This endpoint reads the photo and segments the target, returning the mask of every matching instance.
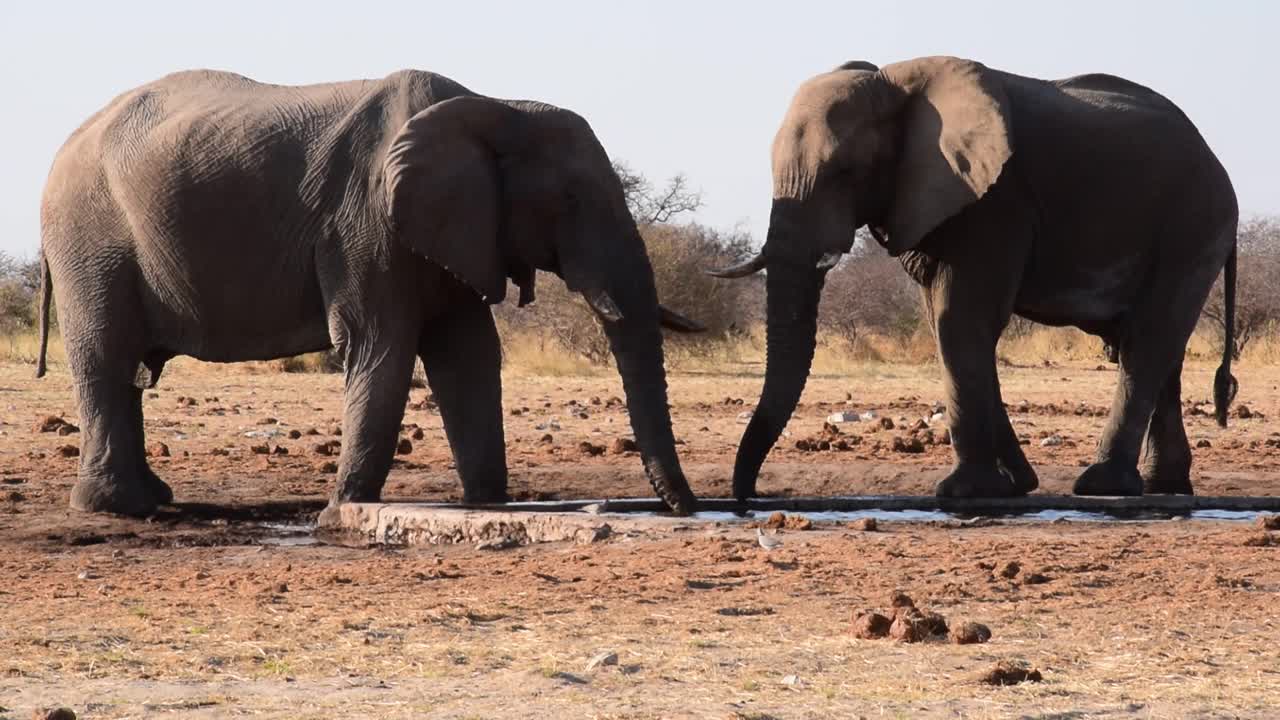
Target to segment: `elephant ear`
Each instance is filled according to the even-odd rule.
[[[476,291],[489,303],[500,303],[506,295],[506,264],[499,247],[499,231],[502,208],[499,157],[514,131],[519,112],[495,100],[463,96],[440,102],[410,118],[392,141],[383,166],[388,216],[399,240],[415,252],[446,269]]]
[[[892,203],[886,223],[889,253],[896,255],[916,247],[930,231],[983,196],[997,180],[1012,151],[1008,99],[992,73],[978,63],[950,58],[934,58],[886,68],[886,73],[908,91],[901,118],[903,138]]]

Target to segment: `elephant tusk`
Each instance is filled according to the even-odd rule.
[[[762,253],[741,264],[720,270],[713,270],[703,271],[708,275],[719,278],[730,279],[742,278],[756,273],[765,268],[766,261]]]
[[[887,247],[888,245],[886,237],[881,229],[873,225],[868,225],[867,228],[870,233],[877,243],[883,247]]]
[[[603,290],[584,292],[583,295],[590,307],[603,319],[610,322],[617,322],[623,319],[623,315],[607,292]]]
[[[699,323],[681,315],[660,304],[659,303],[660,323],[663,327],[677,332],[688,333],[697,333],[704,332],[708,329]]]
[[[816,263],[816,269],[824,271],[830,270],[838,264],[843,254],[839,252],[829,252],[823,254]]]

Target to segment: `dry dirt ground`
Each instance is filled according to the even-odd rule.
[[[335,441],[342,393],[338,375],[277,375],[257,366],[212,366],[180,360],[144,402],[153,466],[174,488],[179,504],[144,522],[85,516],[65,508],[77,461],[58,450],[79,438],[35,429],[49,415],[78,423],[65,367],[36,382],[27,365],[0,365],[0,717],[28,717],[37,706],[68,705],[83,717],[800,718],[1062,718],[1277,717],[1280,690],[1280,534],[1242,523],[1179,521],[1097,524],[882,524],[876,533],[832,525],[782,532],[783,547],[767,553],[741,525],[723,525],[657,538],[616,537],[594,545],[545,545],[498,551],[449,546],[395,550],[278,543],[283,534],[315,517],[333,480],[317,447]],[[847,377],[812,377],[801,406],[760,481],[768,494],[927,493],[950,461],[950,447],[926,442],[916,454],[899,451],[941,397],[936,368],[872,365]],[[628,429],[615,374],[592,377],[506,377],[505,390],[513,494],[522,499],[648,496],[636,454],[611,451]],[[1112,366],[1003,367],[1004,395],[1046,492],[1064,493],[1096,443],[1115,378]],[[1240,398],[1252,413],[1221,430],[1195,408],[1208,405],[1213,367],[1193,364],[1185,373],[1187,432],[1196,448],[1195,484],[1201,494],[1267,495],[1280,491],[1280,452],[1270,417],[1280,417],[1280,367],[1239,367]],[[670,378],[676,431],[694,490],[704,496],[726,496],[735,445],[760,384],[758,367],[733,375],[678,374]],[[460,496],[438,415],[418,388],[405,415],[408,452],[399,456],[386,489],[388,498],[450,500]],[[974,645],[858,639],[850,632],[856,611],[887,611],[896,589],[956,624],[970,619],[991,627],[991,642]],[[1040,671],[1044,681],[996,688],[977,679],[1000,661],[1022,662]],[[895,423],[845,423],[836,437],[822,428],[829,413],[875,410]],[[825,439],[849,450],[801,450],[796,442]],[[593,656],[615,652],[617,662],[587,669]]]

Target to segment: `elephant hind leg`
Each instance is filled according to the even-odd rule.
[[[1193,494],[1190,472],[1192,458],[1181,415],[1180,380],[1181,362],[1163,386],[1149,425],[1143,461],[1144,491],[1148,494]]]
[[[1096,461],[1075,481],[1074,492],[1079,495],[1141,495],[1147,485],[1137,467],[1143,439],[1153,422],[1162,441],[1156,444],[1159,452],[1168,454],[1161,462],[1170,468],[1168,487],[1182,486],[1173,473],[1180,464],[1173,446],[1186,444],[1180,421],[1180,383],[1177,379],[1186,345],[1220,265],[1201,264],[1156,268],[1149,285],[1142,293],[1143,301],[1132,313],[1119,346],[1120,373],[1107,426],[1100,439]],[[1153,418],[1159,404],[1161,411],[1159,419]]]

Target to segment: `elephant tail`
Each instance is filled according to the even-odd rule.
[[[1218,424],[1225,428],[1227,424],[1227,413],[1230,404],[1235,397],[1239,386],[1237,379],[1230,372],[1231,363],[1235,354],[1235,314],[1237,259],[1237,250],[1234,245],[1224,267],[1224,282],[1223,286],[1224,304],[1223,322],[1224,326],[1224,345],[1222,362],[1216,373],[1214,381],[1214,394],[1215,416]]]
[[[49,334],[49,316],[53,292],[51,272],[47,258],[41,252],[42,277],[41,284],[39,349],[35,374],[35,378],[41,378],[47,373],[47,354]]]

